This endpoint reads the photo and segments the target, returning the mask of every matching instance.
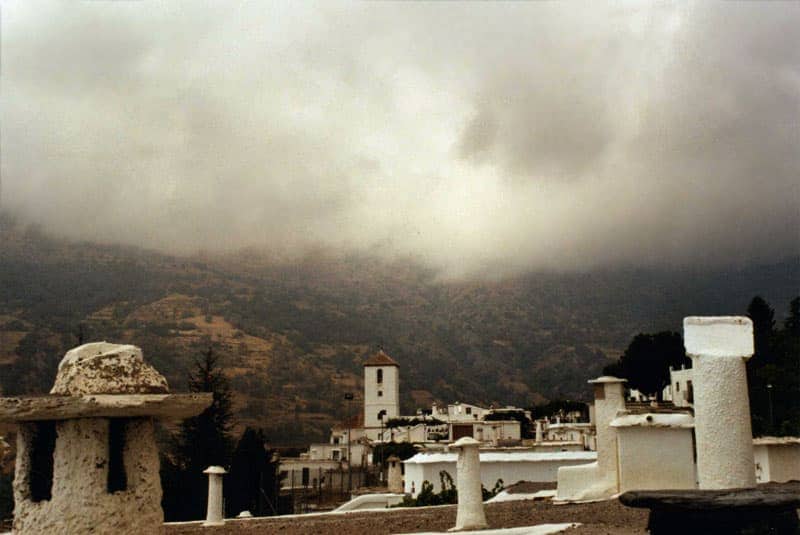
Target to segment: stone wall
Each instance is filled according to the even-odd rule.
[[[140,418],[126,420],[124,447],[122,453],[127,482],[126,490],[108,493],[109,450],[109,419],[73,419],[56,422],[57,439],[55,444],[51,498],[35,502],[31,499],[30,476],[31,463],[30,451],[37,424],[31,423],[20,424],[18,436],[18,456],[17,475],[14,483],[15,507],[14,532],[19,533],[86,533],[116,535],[134,533],[158,533],[163,522],[163,513],[160,506],[162,492],[159,475],[159,461],[152,420]]]

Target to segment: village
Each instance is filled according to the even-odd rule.
[[[625,388],[625,380],[608,375],[588,380],[595,390],[588,421],[578,421],[579,411],[550,419],[534,419],[535,438],[522,438],[521,419],[509,416],[526,412],[514,407],[488,408],[462,403],[431,407],[430,414],[399,415],[400,365],[382,350],[364,361],[364,413],[333,430],[328,444],[312,444],[301,457],[280,459],[282,491],[321,495],[325,487],[346,485],[353,498],[330,512],[291,516],[293,524],[334,518],[339,531],[357,533],[356,522],[403,510],[422,517],[427,507],[409,507],[411,499],[458,490],[454,531],[496,529],[491,533],[554,533],[582,526],[586,517],[555,523],[537,523],[516,528],[490,525],[485,509],[509,502],[541,509],[545,502],[568,518],[571,505],[614,503],[649,510],[648,532],[796,533],[800,503],[800,437],[752,438],[744,364],[753,352],[753,324],[747,317],[688,317],[683,322],[686,351],[693,364],[691,369],[671,370],[666,402],[647,400]],[[264,521],[243,510],[235,519],[225,519],[223,505],[225,467],[209,466],[203,472],[208,478],[207,518],[193,522],[164,524],[153,421],[159,419],[180,419],[200,413],[212,402],[211,394],[171,394],[162,375],[146,362],[139,347],[96,342],[73,349],[63,358],[50,396],[0,398],[0,421],[17,423],[14,533],[113,533],[118,531],[144,533],[205,533],[272,532],[281,516]],[[398,444],[414,444],[416,453],[404,460],[394,455],[376,459],[375,450]],[[368,486],[363,474],[376,465],[380,467],[379,477]]]
[[[384,1],[0,0],[0,535],[550,535],[800,535],[800,1]]]

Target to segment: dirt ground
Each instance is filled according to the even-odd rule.
[[[399,509],[385,512],[356,512],[343,515],[334,515],[282,518],[268,518],[248,520],[229,520],[224,527],[204,528],[198,523],[165,525],[163,535],[186,535],[203,533],[208,535],[269,534],[303,535],[310,534],[328,535],[367,534],[374,535],[431,531],[445,531],[455,525],[456,506]],[[591,535],[608,534],[637,535],[646,533],[647,511],[625,507],[615,500],[585,504],[554,505],[548,500],[536,501],[526,500],[486,505],[487,520],[491,528],[504,528],[549,523],[579,522],[585,525],[567,531],[571,535]]]

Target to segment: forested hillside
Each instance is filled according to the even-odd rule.
[[[292,262],[278,261],[255,251],[226,256],[174,257],[134,248],[62,241],[0,216],[0,385],[5,395],[46,392],[51,385],[57,364],[65,350],[83,341],[100,340],[135,343],[168,378],[173,390],[183,390],[191,362],[210,346],[218,353],[234,388],[236,412],[241,423],[264,427],[273,442],[287,444],[324,438],[330,425],[347,413],[343,392],[360,390],[361,359],[380,346],[401,364],[401,395],[406,412],[429,404],[432,400],[529,405],[553,398],[581,399],[589,395],[585,382],[620,354],[635,333],[679,328],[682,315],[743,313],[756,293],[770,301],[781,314],[798,289],[800,262],[795,256],[770,265],[726,270],[622,269],[567,274],[535,273],[497,281],[449,281],[411,260],[388,262],[362,255],[338,256],[321,251]]]

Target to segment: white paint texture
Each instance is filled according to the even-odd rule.
[[[616,430],[609,425],[617,416],[618,412],[625,409],[624,392],[625,379],[605,376],[588,382],[595,385],[595,415],[597,462],[585,465],[560,467],[558,472],[557,499],[565,501],[581,501],[605,499],[609,498],[618,492],[617,437]]]
[[[453,530],[458,531],[473,529],[482,529],[488,526],[485,515],[482,496],[480,471],[479,442],[469,437],[464,437],[452,444],[452,448],[459,448],[457,464],[457,476],[458,504],[456,524]]]
[[[141,349],[132,345],[122,345],[103,342],[92,342],[72,349],[66,353],[59,365],[57,376],[51,394],[76,396],[90,394],[159,394],[168,392],[167,380],[155,368],[144,362]]]
[[[219,526],[224,525],[223,500],[223,477],[227,472],[223,467],[217,466],[209,466],[203,473],[208,475],[207,517],[203,524],[205,526]]]
[[[781,483],[800,479],[800,437],[764,437],[754,440],[754,453],[756,465],[756,475],[758,483],[773,482]]]
[[[686,317],[684,321],[684,341],[687,353],[693,360],[693,379],[698,481],[701,489],[747,488],[755,486],[756,480],[745,361],[753,354],[753,329],[751,319],[744,317]]]
[[[55,447],[52,498],[46,501],[33,502],[30,498],[29,477],[30,467],[30,445],[36,424],[27,423],[19,425],[16,473],[14,484],[15,507],[13,532],[20,534],[83,533],[118,535],[122,533],[150,534],[159,532],[164,521],[160,503],[162,494],[159,473],[159,460],[153,430],[152,419],[138,418],[127,421],[123,457],[127,478],[127,489],[109,494],[107,490],[108,456],[108,419],[75,419],[56,422],[57,439]]]
[[[617,428],[619,468],[619,492],[634,490],[696,489],[696,475],[694,461],[694,448],[692,438],[692,431],[690,427],[656,427],[625,426]]]

